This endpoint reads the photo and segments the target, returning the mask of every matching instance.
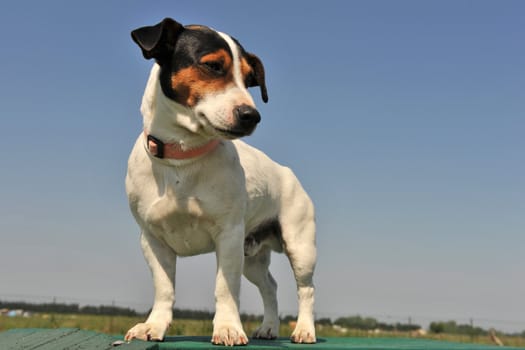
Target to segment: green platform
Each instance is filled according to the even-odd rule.
[[[151,350],[174,349],[182,350],[209,349],[217,350],[225,347],[212,345],[209,337],[187,337],[183,336],[169,337],[162,343],[156,343],[137,341],[129,343],[122,342],[122,337],[111,336],[95,332],[76,329],[15,329],[0,333],[0,350],[22,350],[26,349],[49,350],[111,349],[120,350]],[[287,338],[281,338],[273,341],[251,340],[247,346],[237,347],[238,349],[271,350],[283,349],[336,350],[479,350],[514,349],[518,348],[489,346],[438,341],[433,340],[406,338],[319,338],[317,344],[310,345],[292,344]]]
[[[328,350],[468,350],[487,350],[514,349],[507,347],[485,346],[470,344],[445,342],[432,340],[405,338],[355,338],[333,337],[331,338],[318,338],[317,344],[292,344],[288,338],[280,338],[276,340],[259,340],[251,339],[249,344],[238,349],[270,350],[285,349]],[[210,345],[210,337],[181,337],[168,337],[164,342],[159,344],[159,349],[177,349],[182,350],[205,349],[210,349],[217,350],[225,347]]]
[[[91,331],[61,328],[62,329],[14,329],[0,333],[0,350],[27,350],[31,349],[46,350],[70,350],[107,349],[140,350],[159,349],[154,347],[149,347],[147,342],[135,342],[121,346],[114,347],[115,337]]]

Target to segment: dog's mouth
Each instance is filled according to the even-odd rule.
[[[211,122],[207,116],[202,112],[196,114],[202,127],[210,133],[214,134],[219,137],[231,140],[251,135],[255,130],[258,122],[253,122],[240,120],[237,118],[236,122],[231,125],[217,124]]]
[[[218,128],[218,127],[214,127],[214,129],[219,135],[224,137],[228,139],[233,139],[240,138],[246,136],[248,136],[252,134],[255,128],[251,130],[228,129]]]

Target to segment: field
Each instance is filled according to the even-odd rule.
[[[144,317],[80,315],[54,314],[36,314],[30,317],[0,317],[0,332],[14,328],[77,328],[96,331],[113,335],[122,335],[135,323],[144,321]],[[175,320],[167,335],[185,335],[189,336],[202,335],[212,335],[212,320]],[[329,326],[317,326],[317,337],[336,337],[340,336],[357,337],[416,337],[409,332],[371,332],[351,330],[343,334]],[[478,336],[472,337],[465,335],[449,335],[445,334],[435,335],[430,334],[423,337],[448,341],[467,342],[472,342],[484,344],[494,344],[488,336]],[[508,346],[525,347],[525,338],[520,337],[498,336]],[[247,334],[251,334],[259,324],[255,322],[244,322],[244,328]],[[289,324],[282,324],[280,331],[280,336],[288,336],[292,330]]]

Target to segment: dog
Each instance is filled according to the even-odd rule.
[[[141,27],[131,32],[132,40],[141,48],[144,59],[155,59],[141,104],[144,126],[129,157],[126,188],[131,211],[141,230],[141,247],[152,274],[154,286],[154,303],[147,320],[132,327],[125,336],[126,340],[136,339],[162,341],[171,322],[175,296],[175,274],[177,257],[191,256],[215,251],[217,262],[215,293],[216,305],[211,343],[231,346],[248,344],[248,340],[241,323],[239,313],[240,280],[242,275],[257,286],[263,299],[264,313],[262,324],[253,334],[254,338],[274,339],[278,336],[279,322],[276,293],[277,285],[268,269],[272,250],[286,253],[296,279],[298,298],[298,323],[290,338],[295,343],[316,343],[313,312],[314,296],[313,276],[316,260],[314,205],[291,170],[274,162],[262,152],[238,139],[253,133],[261,117],[247,88],[259,87],[263,102],[268,101],[263,64],[257,56],[248,52],[231,36],[202,25],[183,25],[168,17],[156,25]]]

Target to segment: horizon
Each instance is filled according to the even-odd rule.
[[[359,317],[364,319],[371,318],[378,322],[388,326],[394,326],[398,325],[405,326],[409,325],[430,331],[433,323],[447,323],[452,322],[460,326],[469,326],[473,328],[479,328],[488,332],[492,330],[511,336],[523,336],[525,330],[504,331],[504,329],[494,328],[493,325],[499,323],[505,323],[505,321],[485,320],[476,320],[472,318],[464,319],[429,319],[424,323],[414,322],[412,315],[404,318],[400,316],[382,315],[340,314],[342,315],[332,317],[328,316],[319,317],[315,317],[316,325],[318,321],[329,319],[332,326],[337,324],[338,320],[346,318]],[[81,309],[85,308],[113,308],[136,313],[137,316],[147,316],[151,308],[140,311],[130,306],[118,306],[114,300],[109,304],[94,304],[74,302],[61,302],[54,296],[51,302],[31,302],[19,300],[10,301],[0,298],[0,303],[9,304],[27,304],[27,306],[57,305],[62,306],[78,306],[78,314],[92,314]],[[185,313],[190,312],[203,312],[213,315],[214,309],[184,308],[180,308],[175,305],[173,309],[174,311],[174,318],[173,322],[176,323],[178,318],[176,313],[179,312]],[[257,313],[250,313],[240,310],[241,316],[258,317],[263,318],[263,312]],[[286,314],[280,313],[279,317],[281,321],[288,318],[295,318],[297,314]],[[8,310],[16,310],[29,311],[35,314],[42,314],[47,312],[16,308]],[[70,312],[57,312],[55,313],[66,314]],[[102,316],[111,316],[108,314],[99,314]],[[124,315],[124,313],[118,313],[115,315]],[[186,319],[186,316],[181,319]]]

